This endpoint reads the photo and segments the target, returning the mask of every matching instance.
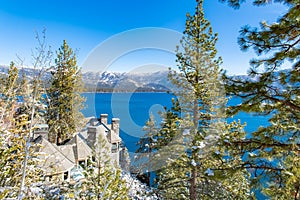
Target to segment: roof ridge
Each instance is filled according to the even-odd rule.
[[[51,146],[53,146],[59,153],[63,155],[63,157],[64,157],[69,161],[72,163],[75,163],[67,157],[59,148],[56,144],[54,144],[47,140],[43,138],[44,140],[51,144]]]

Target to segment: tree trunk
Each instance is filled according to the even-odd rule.
[[[147,173],[147,179],[146,183],[150,188],[150,179],[151,175],[149,170]]]
[[[61,142],[61,134],[62,136],[61,131],[60,129],[57,134],[57,139],[56,143],[58,146]]]
[[[197,175],[196,169],[194,166],[191,172],[190,187],[190,200],[196,200],[197,196],[196,187],[197,182],[196,184],[196,173]]]
[[[196,186],[197,184],[197,175],[196,166],[192,166],[191,174],[190,185],[190,200],[196,200],[197,196]],[[193,106],[193,124],[194,132],[195,136],[198,132],[199,112],[198,114],[199,107],[198,104],[198,100],[196,99],[194,99]],[[194,159],[194,155],[192,155],[192,159]],[[196,153],[194,152],[192,152],[192,154]],[[195,161],[196,163],[196,160]]]
[[[151,139],[149,142],[149,152],[148,150],[149,160],[148,168],[147,177],[147,183],[150,188],[151,186],[150,184],[151,180],[151,156],[152,148],[150,147],[151,143]]]

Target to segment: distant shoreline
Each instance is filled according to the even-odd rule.
[[[119,94],[124,93],[126,93],[124,94],[129,93],[168,93],[172,94],[174,92],[168,91],[110,91],[106,92],[102,91],[96,91],[94,92],[90,91],[86,91],[88,92],[82,92],[82,94],[86,93],[88,94],[95,93],[99,94],[97,93],[101,94],[104,93],[102,94],[109,93],[118,93],[116,94],[121,93]]]

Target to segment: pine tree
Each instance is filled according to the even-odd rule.
[[[298,0],[280,0],[275,2],[285,3],[288,7],[288,11],[274,23],[261,22],[260,28],[254,28],[247,26],[243,27],[239,39],[239,43],[243,51],[252,48],[257,53],[258,57],[250,61],[252,66],[249,70],[248,74],[251,78],[245,80],[237,77],[225,77],[228,94],[242,98],[242,104],[231,107],[231,114],[243,111],[269,117],[269,124],[263,127],[259,127],[255,132],[251,133],[251,138],[235,141],[232,145],[244,149],[243,156],[248,158],[244,166],[253,170],[253,177],[252,181],[253,187],[263,190],[265,194],[273,199],[300,199],[300,185],[299,181],[300,177],[299,145],[300,117],[300,91],[299,86],[300,68],[300,5]],[[259,5],[266,5],[269,1],[254,0],[254,4]],[[241,1],[235,0],[230,2],[237,6]],[[291,67],[282,71],[282,65],[288,65]]]
[[[225,108],[226,100],[221,81],[221,73],[219,66],[221,63],[221,58],[217,56],[215,45],[217,41],[217,34],[214,34],[210,25],[209,21],[205,19],[202,6],[204,1],[200,0],[197,4],[196,11],[194,15],[187,14],[186,27],[183,38],[180,42],[181,46],[177,48],[177,60],[179,71],[170,71],[169,78],[178,89],[176,93],[179,103],[181,114],[180,119],[177,124],[177,134],[183,135],[182,144],[186,148],[177,159],[169,159],[167,167],[163,168],[159,175],[162,179],[158,181],[159,188],[161,188],[163,196],[167,199],[176,199],[177,196],[182,199],[199,199],[218,198],[231,197],[237,199],[247,198],[250,192],[240,193],[233,189],[228,190],[227,187],[233,185],[232,175],[246,183],[241,189],[244,191],[248,189],[246,177],[247,175],[246,170],[241,173],[229,169],[241,162],[241,158],[233,155],[228,155],[228,153],[222,145],[225,137],[230,137],[232,129],[239,130],[239,134],[235,137],[241,137],[245,134],[240,130],[239,125],[227,125],[225,121]],[[232,158],[236,159],[226,159],[226,157]],[[177,187],[180,185],[184,187]]]
[[[58,144],[64,140],[69,138],[81,125],[83,115],[80,111],[83,107],[84,98],[80,96],[81,92],[83,91],[83,87],[80,70],[76,62],[76,56],[71,48],[68,46],[66,41],[64,39],[62,47],[58,49],[57,56],[55,63],[56,64],[52,73],[51,85],[48,91],[48,101],[47,122],[49,126],[49,137],[52,142],[56,142]]]
[[[145,126],[143,127],[143,131],[145,132],[144,136],[141,138],[137,144],[138,147],[136,151],[135,161],[135,165],[139,166],[138,167],[138,170],[139,176],[145,178],[144,182],[149,186],[151,185],[151,174],[152,168],[151,163],[152,165],[152,160],[153,151],[156,146],[157,138],[157,132],[158,128],[155,123],[154,115],[151,113],[149,120],[147,121]]]
[[[17,88],[18,70],[13,62],[11,62],[8,72],[7,76],[2,78],[1,81],[1,97],[0,101],[1,105],[1,112],[0,121],[2,128],[9,128],[13,125],[11,120],[13,116],[15,107],[16,107],[16,96]]]
[[[22,114],[18,113],[20,106],[17,102],[17,95],[21,87],[17,82],[18,76],[18,70],[13,63],[11,63],[7,77],[2,79],[1,90],[1,97],[0,101],[2,106],[1,112],[0,131],[0,158],[1,156],[0,164],[1,170],[0,177],[1,198],[11,198],[19,196],[19,191],[22,190],[23,198],[25,194],[29,197],[30,188],[32,188],[34,184],[39,181],[41,177],[39,175],[41,170],[35,167],[37,163],[35,159],[37,156],[32,148],[34,145],[27,140],[30,132],[30,120],[28,114]],[[22,168],[27,156],[32,159],[27,160],[27,169]],[[23,179],[23,173],[25,169],[27,177]]]
[[[11,62],[7,76],[1,79],[1,109],[0,128],[1,126],[0,135],[0,139],[1,149],[0,153],[1,157],[0,164],[1,169],[2,169],[0,174],[1,180],[0,186],[2,187],[3,194],[5,194],[4,197],[8,194],[11,189],[17,190],[17,182],[15,177],[18,172],[16,167],[14,167],[11,157],[16,155],[13,153],[14,149],[9,147],[10,143],[8,139],[14,139],[13,134],[8,130],[12,130],[15,126],[14,121],[14,114],[16,106],[16,94],[17,86],[18,70],[15,66],[13,62]]]
[[[172,103],[173,105],[170,110],[164,107],[164,111],[159,113],[162,120],[160,124],[161,125],[157,125],[153,114],[151,114],[149,119],[143,128],[145,132],[144,136],[140,140],[137,144],[138,147],[136,152],[135,159],[137,170],[140,179],[145,181],[148,185],[150,185],[155,187],[156,181],[151,185],[151,173],[157,177],[159,174],[161,167],[165,165],[167,160],[177,156],[177,152],[182,151],[182,137],[178,133],[177,129],[179,128],[178,123],[179,119],[179,112],[178,101],[172,98]],[[157,180],[160,178],[156,178]]]
[[[179,123],[178,123],[181,119],[180,115],[181,111],[178,99],[175,100],[173,97],[172,102],[172,107],[169,109],[164,108],[164,112],[160,113],[162,121],[159,131],[157,135],[157,141],[154,148],[158,150],[165,146],[166,146],[171,142],[169,141],[173,139],[177,136],[179,127]]]
[[[92,157],[89,161],[84,173],[86,180],[84,181],[79,189],[79,195],[88,199],[104,199],[125,200],[129,199],[128,195],[129,189],[126,184],[125,180],[122,180],[121,174],[121,170],[116,166],[112,162],[108,153],[110,151],[108,147],[108,143],[101,134],[98,137],[98,141],[95,146],[94,151]]]

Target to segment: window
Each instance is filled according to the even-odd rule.
[[[79,165],[83,167],[85,166],[85,160],[81,160],[80,162],[79,160]]]
[[[68,173],[69,175],[68,171],[66,172],[64,172],[64,180],[67,180],[68,178]]]
[[[113,143],[111,148],[111,152],[114,153],[116,153],[118,150],[118,144],[117,143]]]

